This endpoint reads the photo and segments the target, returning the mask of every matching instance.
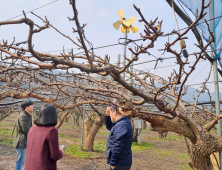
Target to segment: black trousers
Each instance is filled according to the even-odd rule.
[[[114,169],[111,168],[111,166],[110,166],[110,170],[130,170],[131,166],[122,166],[116,165]]]

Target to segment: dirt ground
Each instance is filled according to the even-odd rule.
[[[133,161],[132,170],[190,170],[189,166],[187,163],[189,160],[186,150],[185,143],[181,137],[174,133],[169,133],[166,139],[158,139],[158,133],[148,130],[143,130],[141,133],[141,139],[142,143],[150,145],[152,147],[145,147],[132,149],[133,153]],[[64,157],[57,163],[58,167],[58,170],[108,170],[109,168],[106,162],[105,155],[105,151],[99,151],[100,147],[97,147],[96,148],[91,157],[81,158],[77,155],[73,154],[69,155],[72,151],[65,153]],[[15,148],[11,148],[11,144],[7,144],[7,139],[10,139],[10,134],[12,131],[14,122],[17,115],[13,114],[0,122],[0,170],[10,170],[14,169],[16,158],[16,153]],[[63,126],[59,130],[59,140],[60,144],[65,144],[68,151],[74,144],[80,148],[81,140],[81,127],[72,127],[72,121],[70,118],[69,122],[65,122]],[[95,139],[95,143],[98,146],[98,142],[105,143],[109,132],[104,127],[100,129]],[[106,147],[101,145],[103,149]]]

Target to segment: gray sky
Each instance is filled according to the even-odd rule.
[[[177,30],[172,10],[165,0],[114,0],[110,1],[106,0],[78,0],[76,5],[79,12],[79,20],[81,24],[86,23],[85,34],[88,40],[96,47],[118,43],[118,39],[124,37],[124,34],[119,30],[115,30],[112,25],[115,22],[120,19],[117,13],[118,9],[123,9],[125,18],[128,19],[132,17],[136,17],[133,25],[141,29],[134,35],[131,31],[128,36],[129,39],[139,39],[140,37],[139,32],[143,33],[144,24],[137,21],[141,18],[133,7],[133,4],[140,8],[147,21],[154,20],[157,16],[159,21],[163,20],[162,31],[165,33],[170,33],[173,29]],[[73,21],[69,21],[67,17],[73,17],[73,10],[68,0],[60,0],[33,12],[42,17],[47,16],[50,23],[63,33],[69,36],[76,41],[77,33],[72,33],[72,27],[76,27]],[[33,40],[35,51],[45,52],[58,50],[62,50],[63,46],[67,49],[73,48],[75,53],[82,52],[76,48],[73,43],[56,32],[52,27],[34,35]],[[4,21],[12,18],[18,15],[22,14],[22,10],[27,12],[54,1],[52,0],[22,0],[18,1],[6,0],[0,0],[0,21]],[[173,69],[178,70],[178,66],[170,66],[175,65],[176,59],[160,61],[154,70],[155,62],[146,63],[134,66],[137,69],[147,71],[165,78],[169,77]],[[7,39],[10,43],[16,36],[16,42],[26,41],[29,27],[23,23],[19,25],[1,26],[0,29],[0,40]],[[210,64],[208,61],[201,61],[198,65],[195,71],[186,83],[192,84],[201,83],[208,75]],[[116,54],[122,54],[122,45],[95,50],[96,55],[103,57],[107,54],[111,57],[111,60],[114,64]],[[162,54],[163,52],[157,49],[164,49],[164,44],[168,41],[168,37],[164,38],[159,38],[154,47],[148,51],[156,57],[168,58],[174,56],[169,53]],[[196,40],[190,31],[187,35],[188,39],[186,42],[188,54],[199,51],[195,45]],[[154,57],[143,54],[136,63],[134,64],[156,59]],[[27,13],[27,17],[34,21],[37,25],[41,26],[43,25],[42,21],[31,14]],[[182,28],[188,27],[178,17],[179,27]],[[173,49],[179,52],[180,48],[179,44],[176,44]],[[175,36],[169,36],[170,43],[177,37]],[[190,62],[194,61],[194,57],[192,54],[189,58]],[[150,42],[147,41],[143,42],[138,42],[138,45],[142,43],[145,45]],[[210,90],[213,91],[213,84],[209,84]],[[13,20],[23,18],[23,15],[14,19]],[[134,44],[129,44],[129,47],[134,48]],[[210,81],[214,80],[212,75]],[[48,52],[52,54],[56,52]],[[192,87],[196,88],[199,86],[194,86]],[[193,15],[189,12],[190,15]]]

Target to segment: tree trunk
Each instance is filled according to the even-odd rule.
[[[138,142],[137,135],[138,137],[138,132],[135,128],[134,122],[134,118],[131,118],[131,122],[133,131],[133,142]]]
[[[195,170],[214,170],[213,165],[211,160],[210,155],[219,149],[220,151],[221,147],[221,140],[216,140],[208,138],[206,138],[205,141],[197,141],[197,143],[192,145],[191,146],[191,155],[190,153],[191,160]]]
[[[91,122],[89,117],[87,117],[84,122],[84,128],[85,138],[86,140],[88,136],[90,131],[91,126]]]
[[[159,138],[162,139],[164,138],[163,132],[158,132],[159,134]]]
[[[75,116],[75,125],[78,127],[80,127],[79,121],[80,115],[79,114]]]
[[[66,122],[68,122],[70,117],[68,116],[70,115],[66,116],[65,121]]]
[[[57,130],[61,127],[66,117],[70,112],[70,110],[68,110],[61,116],[60,120],[55,127]]]
[[[199,151],[197,150],[199,149],[195,150],[194,152],[191,152],[191,159],[195,168],[193,169],[198,170],[214,170],[210,157],[211,156],[204,156],[200,155]]]
[[[84,149],[87,151],[93,151],[94,139],[96,135],[100,128],[101,127],[102,127],[105,121],[105,117],[106,116],[102,115],[101,116],[97,118],[92,127],[86,139],[85,140]]]

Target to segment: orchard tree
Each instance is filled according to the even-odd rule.
[[[144,34],[140,35],[144,41],[144,45],[137,45],[134,49],[128,48],[135,56],[131,59],[127,58],[127,64],[122,67],[111,64],[108,56],[101,57],[95,54],[94,51],[88,49],[86,44],[90,43],[86,38],[84,31],[85,24],[81,25],[78,16],[75,0],[70,0],[70,4],[75,15],[68,20],[75,22],[76,26],[72,31],[78,35],[77,41],[75,41],[55,28],[46,18],[44,19],[33,13],[31,13],[44,22],[44,26],[39,26],[35,29],[35,22],[26,17],[19,20],[7,21],[0,22],[0,26],[12,24],[26,24],[29,29],[27,41],[28,47],[27,49],[14,45],[14,42],[10,43],[6,40],[0,43],[1,59],[2,63],[1,66],[0,75],[5,74],[14,73],[9,76],[1,76],[1,82],[7,81],[9,82],[16,79],[14,71],[20,74],[27,74],[27,70],[40,73],[44,70],[51,70],[60,69],[67,70],[67,75],[73,81],[67,82],[58,79],[60,76],[53,76],[40,80],[36,74],[29,74],[33,79],[38,81],[43,89],[37,91],[48,91],[52,92],[54,97],[46,97],[36,92],[34,84],[30,84],[25,90],[21,88],[22,79],[14,82],[19,84],[17,89],[9,83],[7,89],[2,89],[0,99],[4,99],[7,97],[20,98],[33,97],[48,103],[51,103],[62,109],[72,109],[78,105],[89,104],[98,113],[99,117],[91,131],[86,140],[90,144],[84,148],[93,149],[93,140],[90,140],[96,133],[104,118],[104,114],[101,113],[96,105],[100,105],[115,104],[121,107],[120,111],[127,116],[140,118],[151,123],[152,129],[161,132],[166,132],[171,131],[180,134],[190,141],[186,146],[191,160],[189,164],[193,169],[204,170],[213,170],[210,155],[222,149],[222,139],[212,135],[210,131],[221,118],[221,115],[217,116],[205,107],[201,107],[197,105],[199,95],[204,92],[208,91],[206,84],[208,82],[211,70],[203,82],[202,89],[198,91],[195,103],[190,103],[182,99],[187,91],[186,81],[196,71],[195,69],[201,60],[207,60],[212,61],[207,54],[206,50],[214,40],[214,36],[210,31],[208,23],[206,22],[211,36],[208,41],[204,46],[202,40],[198,40],[196,46],[200,52],[194,53],[195,59],[195,63],[190,63],[188,58],[184,59],[181,55],[182,52],[174,50],[175,44],[182,40],[187,39],[186,35],[189,31],[194,29],[196,24],[205,16],[204,9],[208,8],[209,4],[205,6],[205,0],[202,0],[202,6],[196,19],[181,33],[174,32],[177,36],[171,43],[167,42],[163,51],[170,53],[175,56],[175,60],[179,67],[178,71],[174,69],[167,79],[141,71],[132,72],[128,69],[132,63],[138,60],[140,55],[152,48],[161,36],[168,35],[161,30],[162,22],[157,18],[153,21],[148,22],[139,8],[134,5],[135,9],[141,17],[140,22],[144,23]],[[40,32],[51,27],[60,34],[71,41],[73,44],[84,51],[84,55],[75,55],[71,49],[68,53],[63,52],[61,55],[55,55],[39,52],[34,49],[32,39]],[[56,102],[56,99],[61,96],[69,97],[72,102],[60,104]],[[160,111],[158,113],[152,112],[145,104],[151,104]],[[127,73],[132,81],[128,81],[122,78],[122,73]],[[70,73],[72,68],[78,69],[83,73],[79,74]],[[100,79],[94,77],[94,73],[101,77]],[[187,104],[192,110],[185,108]],[[79,59],[86,61],[83,64]],[[16,65],[21,62],[26,64]],[[157,83],[162,85],[157,87]]]

